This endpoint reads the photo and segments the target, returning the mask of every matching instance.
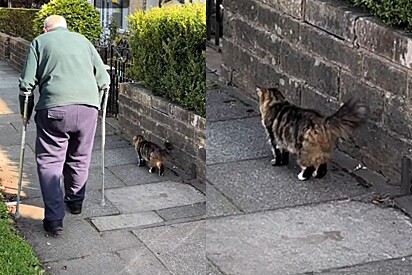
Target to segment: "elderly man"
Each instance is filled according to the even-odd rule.
[[[59,235],[63,229],[63,219],[65,215],[64,201],[72,214],[80,214],[85,194],[85,189],[98,117],[98,113],[103,95],[103,90],[108,88],[110,84],[110,79],[103,62],[93,45],[81,34],[68,31],[66,21],[62,16],[53,15],[44,20],[44,32],[32,41],[24,68],[19,79],[20,95],[20,103],[24,100],[24,95],[29,95],[33,103],[33,90],[38,84],[40,94],[35,109],[35,118],[37,133],[35,149],[38,175],[45,208],[43,224],[45,231],[54,235]],[[64,195],[60,187],[60,180],[63,175],[64,181]],[[28,108],[31,114],[33,104]]]

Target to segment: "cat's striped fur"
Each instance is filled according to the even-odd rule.
[[[365,105],[357,102],[349,101],[340,107],[340,109],[330,116],[323,116],[318,111],[310,109],[305,109],[294,105],[287,101],[280,91],[275,88],[265,88],[257,87],[256,89],[259,100],[259,107],[263,125],[269,136],[274,158],[271,162],[273,166],[287,165],[289,161],[289,153],[297,154],[297,163],[302,169],[298,177],[301,180],[306,180],[313,176],[320,178],[326,175],[327,171],[327,163],[331,160],[334,147],[338,138],[345,138],[357,127],[366,121],[367,117],[367,109]]]
[[[138,166],[143,166],[147,164],[149,168],[149,172],[153,174],[157,167],[159,171],[159,175],[163,177],[165,170],[166,158],[169,153],[168,151],[172,149],[170,142],[165,142],[165,148],[163,149],[159,146],[153,142],[148,141],[144,139],[143,135],[135,135],[133,139],[138,159]]]

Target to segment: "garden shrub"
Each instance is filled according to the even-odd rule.
[[[88,2],[84,0],[51,0],[48,4],[44,5],[37,15],[34,21],[34,31],[36,35],[41,34],[43,30],[44,20],[49,16],[54,14],[63,16],[66,19],[68,28],[71,31],[77,32],[83,35],[93,43],[97,42],[100,38],[102,33],[102,29],[99,12]]]
[[[13,226],[12,220],[10,218],[8,212],[0,194],[0,266],[0,274],[12,274],[31,275],[44,274],[44,271],[39,260],[35,255],[32,248],[24,239],[19,236]]]
[[[33,39],[35,35],[33,31],[33,21],[38,11],[37,9],[32,9],[10,8],[0,8],[0,31],[14,37],[21,37],[29,41]]]
[[[206,116],[206,75],[205,71],[206,65],[206,5],[201,3],[186,4],[186,5],[159,8],[154,8],[148,11],[138,11],[129,17],[130,42],[133,59],[132,78],[138,81],[142,81],[154,94],[168,99],[202,116]]]
[[[403,28],[407,30],[412,31],[412,0],[347,0],[355,5],[366,9],[372,14],[380,19],[385,23],[389,25],[398,27]]]

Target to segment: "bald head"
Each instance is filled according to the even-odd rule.
[[[47,32],[54,28],[58,27],[62,27],[67,28],[67,24],[65,19],[63,16],[57,15],[52,15],[48,17],[47,17],[44,22],[44,31]]]

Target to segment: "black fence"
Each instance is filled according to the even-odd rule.
[[[222,4],[223,0],[206,0],[207,32],[207,38],[208,44],[216,48],[220,51],[221,46],[220,43],[220,39],[223,35],[223,6]]]
[[[129,46],[126,40],[119,42],[116,46],[112,45],[100,45],[96,46],[97,49],[103,61],[107,66],[107,70],[110,76],[111,82],[109,93],[107,109],[107,115],[109,116],[116,117],[119,111],[118,100],[119,91],[120,83],[127,82],[135,82],[130,77],[130,72],[132,65]]]

